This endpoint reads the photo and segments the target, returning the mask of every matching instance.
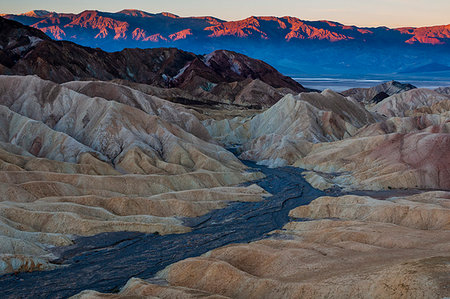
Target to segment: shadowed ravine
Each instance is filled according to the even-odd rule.
[[[56,262],[65,266],[52,271],[12,274],[0,276],[1,297],[14,298],[40,298],[45,297],[58,298],[71,296],[87,289],[108,292],[118,291],[131,277],[150,278],[160,270],[173,263],[186,258],[200,255],[210,250],[232,243],[250,242],[265,237],[266,233],[282,227],[289,220],[288,212],[295,207],[307,204],[325,193],[313,188],[303,179],[299,168],[285,167],[273,169],[246,162],[247,165],[264,173],[267,177],[255,183],[274,195],[260,202],[232,203],[225,208],[194,219],[186,219],[186,225],[192,227],[192,232],[184,234],[159,236],[160,235],[124,232],[100,234],[96,236],[79,238],[74,246],[55,249],[55,254],[61,257]]]

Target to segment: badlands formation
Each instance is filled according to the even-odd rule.
[[[387,97],[413,89],[417,88],[410,84],[403,84],[399,82],[395,81],[391,81],[369,88],[355,88],[344,91],[342,93],[344,96],[349,97],[365,104],[375,104],[381,101]]]
[[[136,278],[130,279],[118,294],[103,294],[93,291],[85,291],[73,297],[78,299],[97,298],[130,298],[134,297],[159,298],[444,298],[450,295],[449,285],[450,281],[450,192],[427,192],[416,195],[389,198],[383,201],[366,196],[319,197],[307,206],[301,206],[292,210],[289,215],[294,219],[279,230],[273,232],[269,238],[247,244],[236,244],[213,250],[201,256],[180,261],[159,272],[157,277],[168,282],[164,285],[153,284]]]
[[[237,117],[232,119],[203,121],[211,135],[227,146],[236,146],[241,158],[258,161],[259,163],[273,167],[291,165],[306,169],[305,176],[312,185],[320,189],[339,187],[349,190],[379,190],[405,188],[424,189],[450,189],[450,96],[426,89],[413,89],[398,93],[395,93],[374,105],[368,104],[367,109],[354,97],[345,97],[329,90],[318,93],[302,93],[296,96],[287,95],[276,104],[262,113],[252,117]],[[387,84],[374,88],[379,90]]]
[[[74,235],[94,235],[102,232],[129,231],[164,234],[186,232],[191,230],[182,224],[180,217],[195,217],[225,206],[228,201],[256,201],[267,195],[259,186],[235,187],[240,183],[260,178],[260,173],[248,173],[245,166],[232,154],[213,142],[205,128],[189,109],[114,83],[67,82],[66,87],[32,76],[0,76],[0,188],[1,192],[0,213],[1,236],[0,273],[49,269],[54,267],[47,261],[52,258],[48,248],[72,244]]]
[[[321,93],[307,93],[286,96],[266,111],[249,117],[237,117],[230,119],[208,119],[203,121],[210,134],[224,146],[236,148],[241,158],[253,160],[271,167],[290,165],[306,169],[304,177],[317,188],[325,189],[338,187],[350,190],[388,190],[383,192],[364,192],[371,195],[344,195],[336,197],[322,196],[307,205],[290,210],[291,221],[281,229],[271,232],[267,238],[246,244],[234,244],[213,250],[201,256],[179,261],[162,270],[150,282],[133,277],[116,295],[87,290],[72,298],[127,298],[131,297],[166,298],[445,298],[450,296],[450,192],[431,189],[450,189],[450,138],[449,97],[430,90],[420,89],[409,89],[394,93],[375,105],[365,98],[357,99],[326,90]],[[385,88],[387,84],[376,89]],[[388,189],[405,189],[393,191]]]
[[[0,275],[2,291],[34,294],[55,281],[47,277],[79,277],[85,273],[77,261],[91,262],[94,255],[95,265],[105,293],[89,290],[74,295],[87,286],[76,279],[58,286],[78,298],[115,298],[146,297],[173,298],[350,298],[450,298],[450,96],[447,88],[428,90],[393,81],[368,89],[353,89],[340,94],[330,90],[311,92],[265,63],[234,52],[218,50],[204,56],[173,49],[127,49],[113,54],[67,42],[51,40],[40,31],[0,18],[0,153]],[[133,233],[140,232],[145,240],[165,240],[169,245],[165,259],[151,262],[132,250],[124,251],[126,244],[94,244],[93,250],[78,245],[84,240],[96,243],[98,235],[114,238],[116,231],[129,237],[134,245]],[[127,263],[117,268],[127,276],[118,280],[102,271],[108,251],[115,253],[113,266],[124,261],[135,261],[133,273],[159,273],[150,282],[134,277],[117,293],[117,283],[129,278]],[[232,149],[240,158],[273,168],[291,166],[281,169],[258,168],[269,176],[249,168],[228,149]],[[225,237],[236,233],[249,243],[217,247],[233,242]],[[270,229],[249,238],[249,223]],[[161,248],[149,241],[140,248],[160,258],[150,247]],[[194,233],[196,239],[210,243],[206,249],[189,239]],[[64,247],[73,249],[74,258],[63,259]],[[312,186],[325,192],[312,188],[300,177],[300,173]],[[214,238],[225,242],[216,245]],[[122,259],[126,253],[133,259]]]
[[[431,191],[403,191],[406,195],[387,193],[387,199],[353,195],[317,198],[311,204],[293,209],[290,214],[292,220],[263,240],[215,249],[202,256],[176,262],[157,274],[157,284],[136,278],[131,279],[118,294],[105,294],[87,290],[74,297],[81,298],[159,297],[164,298],[255,298],[294,297],[317,298],[358,296],[362,298],[425,298],[449,296],[450,193],[430,189],[449,189],[450,141],[449,96],[432,90],[416,89],[395,93],[376,104],[341,95],[330,90],[285,96],[270,108],[256,113],[250,110],[234,118],[229,116],[237,113],[217,110],[209,115],[211,108],[178,104],[159,98],[143,85],[98,81],[75,81],[59,84],[32,76],[0,76],[0,176],[1,272],[5,273],[55,269],[53,247],[72,245],[78,236],[91,236],[99,233],[124,231],[165,234],[185,233],[192,229],[183,223],[183,217],[198,217],[212,210],[224,208],[230,201],[259,201],[270,195],[256,184],[245,187],[239,184],[261,178],[262,174],[249,171],[226,147],[235,147],[240,157],[272,167],[291,166],[304,168],[303,176],[318,189],[340,188],[350,190],[428,189]]]

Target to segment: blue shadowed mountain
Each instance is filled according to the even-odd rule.
[[[66,14],[37,10],[18,15],[2,15],[5,17],[39,29],[54,39],[71,41],[88,47],[98,47],[106,51],[119,51],[125,48],[175,47],[200,54],[222,49],[236,51],[266,61],[285,73],[317,75],[332,74],[346,75],[365,74],[374,74],[389,75],[397,73],[409,73],[413,70],[427,69],[431,66],[441,65],[439,71],[446,73],[450,62],[450,25],[415,28],[362,28],[329,21],[306,21],[291,17],[252,17],[242,20],[229,22],[212,17],[180,17],[170,13],[161,13],[155,14],[137,10],[125,10],[115,13],[95,11],[87,11],[77,14]]]

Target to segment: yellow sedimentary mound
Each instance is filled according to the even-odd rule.
[[[43,123],[21,115],[12,111],[5,106],[0,105],[0,120],[1,124],[0,131],[0,141],[6,144],[11,144],[24,150],[33,156],[44,157],[54,160],[76,163],[79,159],[81,154],[90,152],[105,158],[102,154],[82,144],[67,134],[53,130]]]
[[[114,83],[94,82],[67,83],[72,89],[32,76],[0,76],[0,239],[0,273],[49,269],[54,267],[48,260],[54,258],[49,254],[48,247],[72,244],[73,235],[92,235],[103,232],[130,231],[165,234],[187,232],[190,228],[184,227],[179,217],[195,217],[224,206],[231,201],[257,201],[267,194],[259,186],[235,187],[240,183],[260,178],[262,174],[245,172],[246,167],[228,151],[211,141],[208,133],[196,116],[183,107]]]
[[[82,292],[77,298],[123,298],[129,296],[153,296],[168,298],[181,290],[189,290],[197,297],[215,294],[232,298],[441,298],[449,297],[450,249],[450,192],[429,192],[416,195],[390,198],[382,201],[366,196],[320,197],[309,205],[299,207],[291,211],[291,217],[309,218],[309,221],[290,221],[281,231],[275,231],[272,237],[248,244],[238,244],[216,249],[200,257],[187,259],[176,263],[159,273],[158,277],[166,279],[170,286],[159,286],[135,279],[130,280],[119,294],[107,295],[89,291]]]

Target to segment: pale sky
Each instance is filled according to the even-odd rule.
[[[36,9],[42,9],[59,12],[72,12],[77,13],[89,9],[112,12],[116,12],[126,8],[143,10],[152,13],[167,11],[182,16],[213,16],[226,20],[237,20],[252,16],[284,16],[289,15],[305,20],[333,20],[347,25],[368,26],[377,26],[384,25],[390,27],[440,25],[450,24],[450,0],[339,0],[261,0],[257,1],[231,0],[216,1],[212,0],[126,0],[119,1],[109,0],[38,0],[0,0],[0,13],[21,13]]]

